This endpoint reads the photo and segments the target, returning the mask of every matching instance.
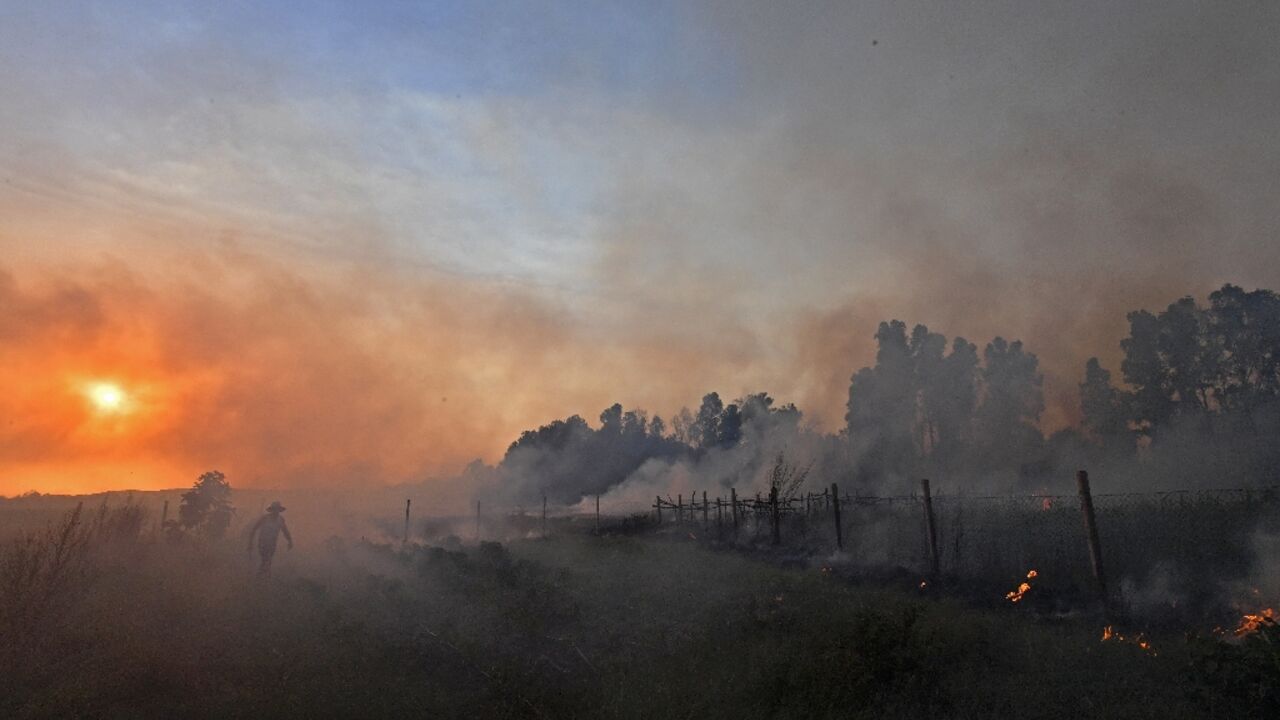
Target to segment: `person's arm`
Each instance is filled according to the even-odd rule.
[[[287,547],[291,550],[293,546],[293,541],[290,533],[286,523],[283,517],[280,518],[281,524],[281,530],[288,544]]]
[[[251,551],[252,549],[253,538],[259,529],[262,523],[264,518],[260,518],[252,527],[249,534],[248,540],[248,544],[247,549]]]

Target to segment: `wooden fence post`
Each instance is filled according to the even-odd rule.
[[[542,498],[543,499],[542,516],[542,535],[543,539],[547,539],[547,497],[545,491]]]
[[[779,503],[778,490],[777,486],[772,486],[770,492],[770,498],[769,498],[772,523],[772,545],[780,545],[780,526]]]
[[[600,529],[600,495],[596,493],[595,500],[595,528],[598,533]]]
[[[410,522],[410,513],[411,499],[406,499],[404,530],[403,543],[407,544],[409,540]]]
[[[707,492],[702,490],[703,508],[703,526],[704,532],[709,526],[708,518],[709,514],[709,509]]]
[[[479,541],[481,536],[481,501],[477,500],[476,505],[476,540]]]
[[[831,487],[832,505],[837,543],[838,550],[843,550],[843,535],[841,517],[841,512],[837,484],[832,482]]]
[[[921,479],[926,527],[926,534],[930,555],[930,576],[936,578],[939,573],[940,566],[937,542],[937,534],[931,494],[930,483],[929,479]]]
[[[736,537],[739,525],[738,504],[736,492],[736,488],[731,488],[731,503],[732,525],[735,537]]]
[[[682,494],[677,494],[677,517],[676,521],[678,525],[683,523],[683,498]]]
[[[1093,573],[1097,585],[1097,589],[1105,611],[1107,607],[1107,595],[1101,550],[1094,508],[1091,495],[1088,473],[1081,469],[1077,474],[1077,482]]]
[[[662,520],[662,501],[660,496],[655,496],[655,500],[656,518],[658,524],[661,524]]]

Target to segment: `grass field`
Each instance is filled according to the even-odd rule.
[[[1044,717],[1262,717],[1271,710],[1265,654],[1211,640],[1157,634],[1146,651],[1133,642],[1101,641],[1101,619],[1050,620],[1016,608],[985,610],[913,591],[852,582],[816,567],[784,568],[755,556],[654,536],[602,537],[564,531],[549,539],[465,547],[397,547],[335,540],[280,555],[275,575],[261,579],[239,543],[167,545],[106,538],[87,548],[40,616],[19,629],[7,624],[0,711],[4,717],[514,717],[583,718]]]

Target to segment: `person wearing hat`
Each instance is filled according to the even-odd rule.
[[[269,574],[277,543],[278,535],[282,533],[288,543],[287,547],[291,550],[293,546],[293,541],[284,519],[281,513],[286,509],[278,500],[273,502],[266,509],[266,514],[255,523],[250,532],[248,550],[252,551],[254,534],[258,534],[258,546],[261,558],[259,574]]]

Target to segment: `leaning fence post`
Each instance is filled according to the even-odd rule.
[[[843,550],[843,538],[841,518],[841,511],[838,493],[837,484],[832,482],[831,487],[832,505],[834,518],[836,538],[838,550]]]
[[[731,504],[732,524],[735,538],[737,534],[739,525],[738,506],[738,502],[736,492],[736,488],[731,488],[731,496],[730,500]]]
[[[406,499],[405,519],[404,528],[403,543],[407,544],[409,540],[410,516],[411,499]]]
[[[939,573],[939,559],[935,518],[931,496],[930,483],[929,479],[921,479],[921,483],[926,527],[926,532],[930,555],[930,570],[931,576],[936,578]]]
[[[772,545],[780,545],[780,527],[779,504],[778,490],[777,486],[772,486],[770,492],[770,499],[769,497],[772,526]]]
[[[1092,568],[1097,585],[1097,589],[1105,611],[1107,604],[1107,595],[1100,543],[1097,527],[1095,513],[1091,495],[1088,473],[1081,469],[1077,474],[1077,481],[1082,513],[1084,521],[1089,549]]]

